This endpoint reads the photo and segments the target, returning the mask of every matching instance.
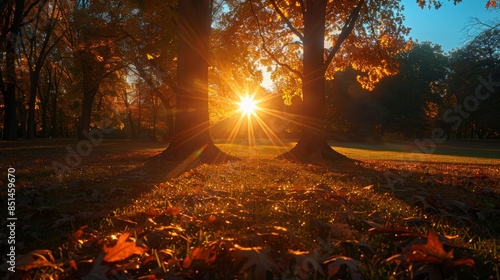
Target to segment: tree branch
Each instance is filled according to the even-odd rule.
[[[365,3],[365,0],[359,0],[358,4],[357,5],[351,13],[347,19],[345,25],[344,25],[334,46],[330,47],[329,54],[324,64],[325,72],[331,62],[338,51],[340,49],[341,45],[353,30],[362,7]]]
[[[295,35],[302,41],[304,40],[304,35],[294,27],[290,20],[285,15],[281,10],[277,4],[275,0],[269,0],[274,8],[274,9],[280,16],[285,22],[286,24]],[[303,2],[301,6],[304,10],[304,7]]]
[[[28,17],[28,15],[31,11],[36,5],[40,4],[40,7],[36,14],[32,17],[27,20],[29,21],[23,22],[20,24],[23,26],[29,24],[35,20],[39,20],[38,19],[40,15],[41,8],[49,1],[47,0],[40,1],[42,0],[40,0],[36,0],[27,7],[26,6],[24,12],[23,16],[23,20],[27,19]]]
[[[257,25],[259,34],[262,40],[262,46],[264,50],[270,57],[274,62],[280,66],[285,68],[299,77],[302,77],[302,73],[289,65],[283,62],[279,61],[279,60],[267,47],[265,38],[262,32],[262,28],[258,17],[254,10],[253,5],[253,1],[251,0],[249,2],[251,10],[251,11],[253,15],[257,21]]]

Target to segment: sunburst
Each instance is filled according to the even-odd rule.
[[[246,95],[245,97],[241,96],[240,98],[241,100],[242,101],[238,102],[239,110],[242,114],[248,116],[255,115],[257,110],[259,109],[258,104],[258,103],[254,98],[254,96],[252,96]]]

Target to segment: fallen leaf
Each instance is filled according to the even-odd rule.
[[[208,217],[208,221],[211,222],[213,222],[217,220],[217,217],[213,215],[211,215]]]
[[[165,209],[165,213],[170,214],[174,216],[175,216],[181,213],[181,208],[179,207],[168,207]]]
[[[76,271],[78,271],[78,268],[76,263],[72,258],[69,262],[69,266]]]
[[[317,252],[309,251],[297,251],[289,250],[288,255],[293,259],[298,273],[301,279],[308,279],[309,273],[318,273],[324,277],[324,273],[321,264],[317,256]]]
[[[439,236],[432,230],[429,230],[426,243],[424,244],[415,244],[411,245],[409,249],[405,251],[400,254],[395,255],[391,257],[386,260],[388,262],[395,262],[399,264],[403,262],[414,263],[418,262],[422,262],[438,264],[449,264],[455,266],[459,266],[463,265],[468,266],[474,266],[475,264],[474,260],[470,258],[464,258],[456,260],[453,260],[453,249],[445,251],[443,247],[443,243],[439,240]]]
[[[323,264],[327,264],[328,272],[328,278],[335,275],[339,272],[342,265],[346,265],[349,269],[351,277],[351,279],[355,280],[359,280],[363,278],[362,277],[358,264],[358,262],[354,259],[348,257],[342,256],[334,256],[323,262],[325,263]]]
[[[18,265],[17,268],[21,270],[27,270],[36,269],[44,267],[51,267],[56,268],[62,271],[58,266],[44,259],[35,259],[37,260],[32,260],[31,262],[24,265]]]
[[[246,272],[253,272],[253,279],[267,279],[266,275],[268,271],[277,274],[278,269],[277,265],[273,259],[269,255],[271,248],[267,247],[242,247],[236,244],[232,250],[232,254],[234,258],[238,261],[244,261],[244,263],[240,270],[241,273]]]
[[[36,269],[44,267],[52,267],[61,271],[63,271],[59,266],[55,264],[55,260],[50,250],[35,250],[20,256],[19,257],[16,262],[16,267],[20,270],[27,270]]]
[[[475,266],[475,261],[471,258],[460,258],[462,259],[453,260],[452,264],[455,266],[459,266],[463,265],[471,267]]]
[[[144,215],[151,217],[158,217],[164,214],[160,212],[160,211],[156,209],[152,206],[148,208],[148,210],[144,212]]]
[[[135,254],[142,255],[147,250],[142,247],[138,247],[134,241],[127,241],[128,237],[129,237],[130,233],[126,232],[119,237],[115,246],[109,247],[111,246],[104,245],[104,251],[106,254],[103,259],[104,261],[109,262],[114,262],[123,260]]]
[[[183,262],[183,266],[184,268],[188,268],[194,260],[200,260],[207,264],[210,264],[214,262],[216,258],[216,254],[215,253],[212,249],[203,247],[198,247],[194,248],[191,254],[191,256],[187,256],[184,260]]]
[[[447,260],[453,260],[453,249],[447,252],[443,248],[443,243],[439,239],[438,235],[432,230],[429,230],[426,244],[414,244],[410,247],[410,251],[414,252],[418,251],[422,253],[426,256],[425,260],[429,262],[434,262],[441,263]],[[416,254],[410,254],[410,260],[412,260],[411,256]]]

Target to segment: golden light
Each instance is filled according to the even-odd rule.
[[[241,101],[238,103],[239,109],[242,113],[244,115],[250,116],[251,115],[255,115],[255,112],[258,108],[257,104],[258,102],[254,100],[254,97],[252,96],[247,95],[244,97],[240,97]]]
[[[257,97],[255,92],[249,93],[248,89],[234,89],[234,92],[245,92],[245,95],[238,95],[239,101],[233,101],[233,103],[237,109],[233,110],[231,115],[238,114],[240,118],[234,118],[235,122],[233,128],[227,131],[229,132],[226,143],[233,143],[241,141],[246,145],[252,147],[259,143],[267,146],[266,141],[270,141],[270,145],[278,148],[286,145],[279,139],[279,137],[267,122],[271,118],[281,118],[285,120],[287,119],[282,116],[281,111],[272,109],[269,106],[270,99],[276,97],[276,95],[266,95],[262,98]]]

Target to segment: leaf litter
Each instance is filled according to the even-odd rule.
[[[112,212],[106,218],[98,215],[89,219],[95,226],[82,226],[68,237],[68,242],[61,245],[58,259],[33,255],[32,260],[25,265],[24,275],[42,275],[46,278],[119,279],[353,279],[409,279],[414,275],[425,274],[429,278],[458,275],[458,279],[478,279],[484,276],[498,278],[499,265],[496,244],[499,234],[493,223],[481,222],[492,217],[499,217],[497,209],[498,173],[487,171],[482,175],[476,168],[469,169],[477,174],[472,184],[464,178],[463,170],[448,170],[446,174],[438,174],[436,166],[412,164],[407,165],[384,162],[364,162],[359,166],[346,169],[311,165],[300,165],[284,161],[258,158],[217,165],[202,165],[166,182],[157,184],[154,190],[139,197],[129,206]],[[456,197],[448,197],[435,188],[463,188],[478,195],[490,195],[489,204],[475,203],[470,199],[465,202]],[[389,191],[384,185],[384,176],[381,171],[413,171]],[[42,215],[51,209],[28,210],[29,215]],[[487,184],[492,192],[475,191]],[[128,192],[117,188],[112,190],[112,194]],[[90,192],[90,197],[99,197],[98,193]],[[52,257],[52,252],[48,250],[43,253]]]

